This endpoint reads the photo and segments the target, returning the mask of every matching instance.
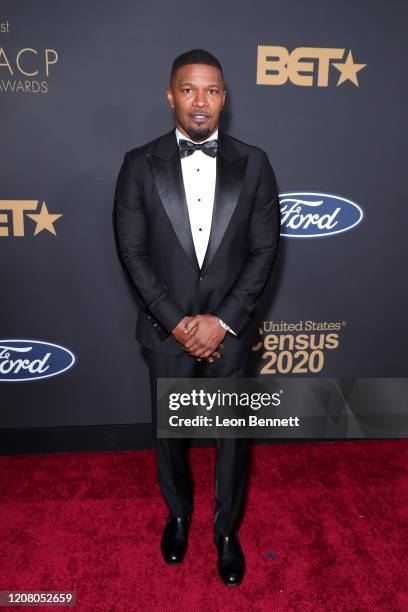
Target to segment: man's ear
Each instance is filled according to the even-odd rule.
[[[223,101],[221,109],[222,110],[224,106],[226,97],[226,92],[227,94],[226,90],[224,90],[223,97]]]
[[[170,87],[166,91],[167,100],[170,107],[173,108],[174,108],[174,104],[173,93]]]

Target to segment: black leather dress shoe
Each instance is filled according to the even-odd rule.
[[[235,586],[239,585],[243,578],[245,571],[245,561],[238,537],[237,533],[233,533],[233,534],[226,536],[220,534],[215,536],[215,541],[218,552],[218,568],[219,574],[224,584],[231,586]]]
[[[187,549],[188,541],[188,534],[191,518],[188,514],[183,516],[177,517],[169,516],[161,540],[161,550],[165,561],[169,564],[174,564],[181,563],[184,558]]]

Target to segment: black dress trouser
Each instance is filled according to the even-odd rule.
[[[179,355],[165,355],[144,347],[143,350],[149,369],[152,405],[152,416],[153,436],[156,446],[156,453],[160,488],[172,516],[179,516],[191,513],[193,509],[192,476],[187,456],[186,439],[180,438],[157,438],[157,397],[156,378],[249,377],[249,366],[250,350],[236,354],[223,354],[211,363],[197,360],[184,352]],[[228,535],[238,530],[244,504],[247,479],[249,440],[245,438],[216,438],[217,453],[215,468],[215,485],[214,489],[216,504],[214,514],[214,528],[216,534]]]

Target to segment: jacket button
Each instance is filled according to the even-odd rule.
[[[202,280],[204,280],[206,277],[206,275],[200,275],[199,279]]]

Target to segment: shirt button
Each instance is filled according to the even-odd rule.
[[[199,167],[198,169],[197,167],[197,172],[200,171]]]
[[[203,231],[203,228],[199,228],[199,231]]]
[[[198,201],[201,201],[201,198],[198,198]]]

